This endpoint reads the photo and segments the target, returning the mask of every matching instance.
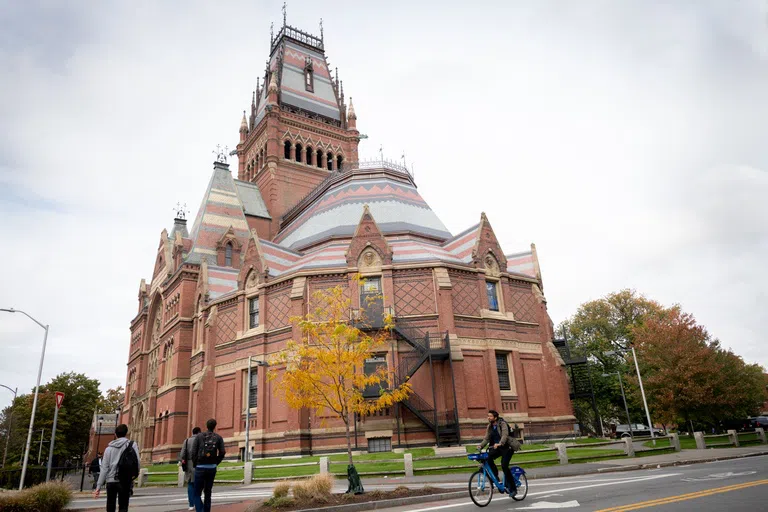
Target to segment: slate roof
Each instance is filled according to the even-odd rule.
[[[353,172],[346,178],[332,185],[297,217],[280,230],[274,241],[283,247],[299,250],[328,238],[352,236],[359,221],[363,206],[367,204],[382,233],[409,233],[418,234],[440,241],[451,238],[451,234],[419,194],[415,186],[409,181],[398,179],[384,172]]]
[[[201,263],[205,258],[209,265],[216,265],[216,245],[222,237],[231,226],[238,241],[244,247],[250,233],[236,185],[227,164],[215,162],[213,173],[194,222],[191,232],[192,246],[185,261],[192,263]]]
[[[234,181],[237,191],[240,200],[245,214],[250,216],[254,216],[271,219],[270,215],[265,204],[259,188],[255,183],[247,182],[235,179]]]

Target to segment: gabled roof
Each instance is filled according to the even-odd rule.
[[[203,259],[207,259],[209,265],[216,265],[216,245],[227,230],[231,227],[235,236],[243,247],[249,235],[249,229],[235,183],[227,164],[215,162],[213,173],[194,222],[191,233],[192,247],[187,256],[187,261],[191,263],[200,263]]]

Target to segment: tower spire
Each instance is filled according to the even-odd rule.
[[[283,2],[282,12],[283,14],[283,27],[285,27],[287,23],[286,22],[287,18],[286,7],[286,2]]]
[[[351,130],[356,130],[356,121],[357,117],[353,106],[352,97],[350,97],[348,112],[348,128]]]

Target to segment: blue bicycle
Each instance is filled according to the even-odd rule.
[[[474,504],[480,507],[484,507],[491,503],[495,486],[501,494],[507,493],[506,488],[505,481],[499,482],[492,471],[488,463],[489,456],[487,451],[468,455],[469,460],[481,462],[481,467],[471,475],[469,482],[469,493]],[[512,473],[517,489],[517,493],[512,498],[517,501],[522,501],[527,495],[528,489],[527,482],[527,478],[524,470],[518,466],[510,466],[510,472]]]

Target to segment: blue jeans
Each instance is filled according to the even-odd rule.
[[[189,507],[194,507],[196,506],[195,501],[195,489],[194,480],[190,480],[187,484],[188,498]]]
[[[214,481],[217,470],[214,468],[203,468],[197,467],[195,470],[194,482],[195,494],[195,504],[196,512],[210,512],[211,508],[211,494]],[[204,492],[205,499],[204,504],[201,498]]]

